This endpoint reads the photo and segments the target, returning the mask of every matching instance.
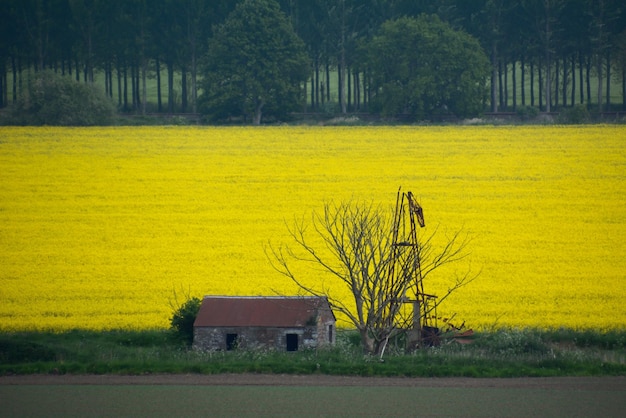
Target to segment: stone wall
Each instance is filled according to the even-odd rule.
[[[323,306],[319,306],[304,326],[282,327],[230,327],[198,326],[194,327],[194,338],[193,347],[198,350],[215,351],[225,351],[239,348],[243,349],[266,348],[282,351],[294,351],[319,347],[330,344],[334,344],[336,336],[335,317],[327,302]]]
[[[293,351],[316,347],[328,343],[328,334],[327,325],[323,324],[325,332],[319,332],[320,327],[316,325],[299,328],[248,327],[195,327],[194,332],[194,340],[193,345],[194,349],[213,351],[218,350],[266,348],[282,351],[288,350]]]

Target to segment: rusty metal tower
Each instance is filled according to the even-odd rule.
[[[420,347],[426,345],[433,345],[439,331],[432,323],[431,317],[436,317],[436,296],[424,293],[423,279],[421,267],[421,258],[422,254],[417,233],[418,227],[426,227],[422,208],[416,200],[412,192],[403,192],[399,188],[397,196],[392,235],[392,261],[390,271],[390,276],[395,283],[407,283],[403,303],[412,303],[413,311],[409,326],[408,344],[410,348]]]

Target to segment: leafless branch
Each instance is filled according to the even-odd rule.
[[[397,238],[419,240],[414,229],[408,232],[404,226],[401,232],[394,226],[399,219],[398,208],[394,217],[390,217],[389,213],[374,205],[350,202],[339,204],[325,204],[322,213],[313,212],[310,225],[301,220],[295,220],[287,229],[297,251],[288,246],[273,247],[270,242],[265,250],[272,267],[295,283],[301,291],[311,295],[326,296],[334,309],[345,316],[360,332],[364,348],[369,353],[380,354],[390,337],[412,325],[415,318],[406,314],[407,297],[423,294],[423,289],[414,286],[443,265],[460,261],[468,256],[466,249],[470,239],[458,232],[447,239],[443,247],[435,252],[433,238],[437,230],[425,237],[420,237],[420,244],[393,244]],[[305,284],[291,268],[293,262],[313,264],[349,289],[354,299],[349,303],[339,298],[334,298],[329,289],[314,285]],[[427,314],[456,290],[475,279],[469,272],[457,278],[444,296],[423,315]],[[324,251],[317,252],[312,243],[311,235],[322,242]]]

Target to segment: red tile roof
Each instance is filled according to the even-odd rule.
[[[318,308],[330,309],[328,302],[325,298],[311,297],[242,297],[206,296],[203,300],[194,324],[195,327],[300,327],[311,324],[315,319]]]

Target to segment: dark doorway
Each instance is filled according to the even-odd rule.
[[[298,351],[298,334],[286,334],[286,351]]]
[[[230,333],[226,335],[226,347],[228,351],[230,351],[236,349],[238,344],[238,334]]]

